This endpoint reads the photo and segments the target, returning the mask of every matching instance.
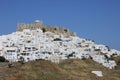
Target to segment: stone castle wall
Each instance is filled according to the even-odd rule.
[[[44,27],[44,25],[40,22],[36,22],[32,24],[28,24],[22,23],[18,24],[17,32],[18,31],[23,31],[25,29],[29,29],[34,30],[35,29]]]
[[[45,31],[49,31],[57,34],[62,34],[66,36],[76,36],[76,33],[72,33],[68,30],[70,29],[60,28],[62,27],[50,26],[46,26],[41,23],[43,22],[37,22],[39,21],[36,22],[32,24],[28,24],[22,23],[18,24],[18,25],[17,31],[24,31],[22,30],[27,29],[34,30],[39,28]]]

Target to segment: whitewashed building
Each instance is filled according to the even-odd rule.
[[[109,50],[109,48],[104,45],[100,45],[96,44],[91,40],[89,40],[75,36],[66,37],[61,34],[58,34],[60,35],[47,31],[49,32],[44,32],[40,29],[31,30],[27,29],[24,29],[24,30],[20,32],[18,31],[11,34],[0,36],[0,56],[3,56],[9,61],[17,62],[18,61],[22,58],[21,57],[25,60],[23,61],[26,62],[33,60],[37,60],[40,59],[49,60],[52,62],[58,63],[62,60],[67,59],[77,59],[75,58],[82,59],[87,59],[91,57],[95,61],[110,69],[113,69],[116,65],[115,61],[107,60],[105,56],[104,55],[100,55],[95,52],[96,49],[99,49],[99,51],[110,57],[112,56],[110,55],[115,55],[120,56],[120,51],[115,50],[113,49]]]

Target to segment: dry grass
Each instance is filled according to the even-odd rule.
[[[110,70],[97,63],[92,60],[89,59],[89,60],[72,59],[70,60],[65,60],[59,64],[55,64],[48,61],[43,60],[37,61],[33,61],[26,63],[25,64],[10,68],[0,69],[0,75],[5,74],[9,76],[5,77],[0,77],[0,80],[120,80],[120,67],[119,65],[116,69]],[[93,74],[90,72],[94,70],[101,70],[103,72],[103,76],[102,78],[98,77],[95,77],[97,76]]]

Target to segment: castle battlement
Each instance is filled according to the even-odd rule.
[[[66,36],[76,36],[76,33],[72,32],[71,33],[69,29],[68,29],[55,26],[45,26],[41,21],[37,20],[33,23],[31,24],[22,23],[18,24],[17,32],[18,31],[23,31],[25,29],[35,30],[36,29],[41,29],[45,31],[43,32],[48,31],[58,34],[62,34]]]

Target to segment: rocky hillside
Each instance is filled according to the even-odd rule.
[[[102,66],[102,65],[97,63],[94,61],[90,59],[86,60],[74,59],[63,60],[60,64],[51,63],[50,61],[41,60],[35,61],[31,61],[24,64],[20,64],[11,68],[6,67],[2,68],[0,68],[0,80],[120,80],[120,75],[119,77],[120,71],[120,65],[114,69],[111,70]],[[103,77],[99,77],[92,73],[90,72],[95,71],[97,70],[98,71],[102,71],[103,73]]]

